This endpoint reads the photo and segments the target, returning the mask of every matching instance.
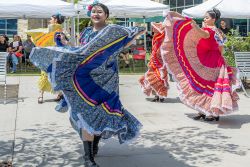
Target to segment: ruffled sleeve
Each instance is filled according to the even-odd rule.
[[[225,33],[224,35],[222,31],[218,29],[214,29],[215,33],[214,35],[214,39],[215,39],[219,46],[224,46],[224,45],[227,41],[227,39],[225,35]]]

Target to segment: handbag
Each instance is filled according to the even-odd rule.
[[[18,52],[17,52],[14,54],[18,57],[22,57],[24,55],[22,53]]]

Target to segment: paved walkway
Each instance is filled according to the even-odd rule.
[[[174,83],[170,83],[171,88],[168,99],[163,103],[152,103],[143,95],[137,82],[139,76],[130,76],[122,75],[120,81],[120,88],[121,98],[124,106],[140,120],[144,126],[139,137],[130,143],[119,145],[116,139],[112,139],[101,141],[99,156],[95,159],[103,167],[189,167],[193,166],[202,167],[248,167],[250,163],[250,100],[243,95],[240,95],[240,111],[230,116],[224,117],[218,122],[207,123],[202,121],[193,121],[191,118],[196,112],[181,103],[177,98],[177,91]],[[40,167],[44,166],[49,167],[83,167],[83,161],[81,157],[83,150],[81,142],[78,136],[71,127],[68,118],[68,113],[61,114],[54,111],[56,103],[48,99],[53,99],[56,95],[45,94],[46,103],[42,104],[37,104],[38,91],[36,85],[38,77],[8,77],[8,84],[19,84],[19,98],[18,103],[11,101],[6,105],[0,103],[0,160],[12,159],[12,146],[15,137],[15,146],[13,158],[13,162],[16,167]]]

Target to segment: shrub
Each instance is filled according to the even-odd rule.
[[[225,44],[225,49],[224,56],[230,66],[235,66],[235,63],[234,52],[243,52],[250,51],[250,36],[246,37],[240,37],[238,33],[237,32],[232,30],[234,35],[231,35],[227,36],[228,40]]]

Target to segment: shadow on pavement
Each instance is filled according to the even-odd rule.
[[[9,140],[7,141],[0,141],[0,162],[4,162],[10,161],[12,157],[13,140]],[[0,163],[0,167],[2,167],[1,164],[2,163]]]
[[[209,164],[219,164],[222,160],[221,154],[224,153],[243,156],[247,155],[247,148],[240,147],[239,145],[236,145],[229,142],[231,137],[226,136],[221,133],[217,130],[204,130],[200,128],[194,127],[181,127],[183,128],[178,128],[170,130],[160,130],[153,133],[143,133],[141,136],[142,140],[149,141],[153,141],[153,144],[160,146],[162,149],[167,150],[170,154],[181,162],[191,164],[195,166],[203,164],[207,166]],[[139,144],[137,140],[135,146],[141,145],[143,148],[143,143]]]
[[[67,128],[59,126],[55,124],[48,124],[47,126],[36,124],[32,128],[23,130],[18,136],[22,135],[28,137],[17,137],[15,151],[14,166],[32,166],[41,167],[46,166],[61,167],[65,166],[78,167],[83,166],[83,162],[82,155],[83,151],[82,144],[78,136],[70,127]],[[130,143],[120,145],[116,139],[102,140],[100,146],[100,151],[96,159],[97,163],[102,167],[172,167],[191,167],[181,160],[178,160],[171,155],[168,149],[164,148],[163,144],[168,144],[163,142],[168,142],[163,139],[169,134],[162,131],[154,133],[144,133],[136,140]],[[147,146],[146,142],[152,142],[152,145]]]
[[[57,167],[69,166],[76,167],[80,167],[83,163],[81,152],[82,152],[81,144],[79,144],[80,140],[74,131],[69,127],[61,127],[52,123],[45,126],[45,125],[36,124],[29,129],[22,130],[21,132],[17,132],[16,144],[15,149],[15,158],[13,162],[14,166],[32,166],[41,167],[45,166],[52,167],[50,166]]]
[[[224,153],[243,156],[246,155],[246,148],[242,148],[238,145],[233,144],[229,142],[231,137],[226,136],[222,134],[217,130],[208,130],[208,131],[195,127],[183,127],[170,130],[160,130],[152,132],[142,132],[138,139],[126,144],[120,145],[116,139],[102,140],[100,146],[100,150],[96,160],[102,167],[191,167],[189,164],[196,166],[203,164],[209,164],[220,163],[222,160],[220,155]],[[83,151],[82,144],[77,134],[73,131],[71,127],[64,127],[53,124],[43,125],[36,124],[32,128],[23,130],[21,134],[29,137],[17,137],[15,151],[14,166],[35,166],[39,167],[46,166],[61,167],[65,166],[78,167],[83,166],[83,162],[82,155]],[[2,147],[5,143],[0,143]]]
[[[6,104],[16,104],[18,102],[23,102],[25,98],[24,97],[20,98],[18,98],[19,86],[19,84],[8,84],[6,88],[7,96],[6,100]],[[0,85],[0,104],[4,104],[4,85]]]
[[[182,103],[178,97],[176,98],[167,98],[169,97],[165,98],[163,102],[154,102],[155,103]],[[153,101],[154,98],[146,98],[147,101],[153,102]]]
[[[228,129],[239,129],[245,124],[249,124],[250,122],[250,115],[230,115],[222,117],[221,118],[219,122],[218,121],[218,126],[219,128]]]
[[[6,105],[9,104],[17,104],[19,102],[25,102],[23,101],[29,97],[21,97],[19,98],[10,98],[6,99]],[[0,104],[4,104],[4,99],[0,99]]]
[[[221,116],[219,121],[215,121],[209,122],[204,121],[201,119],[202,120],[198,120],[199,121],[206,123],[213,124],[215,124],[219,127],[217,128],[230,129],[239,129],[245,124],[249,124],[250,122],[250,115],[228,115],[226,116]],[[194,114],[186,113],[188,114],[184,114],[191,119],[194,119],[192,118],[198,114]],[[198,121],[196,120],[194,120],[194,121]]]

